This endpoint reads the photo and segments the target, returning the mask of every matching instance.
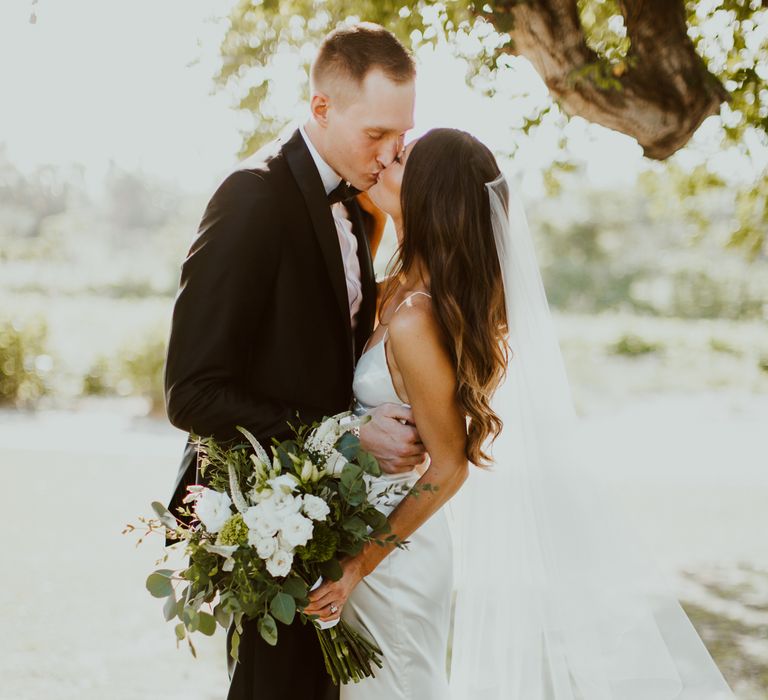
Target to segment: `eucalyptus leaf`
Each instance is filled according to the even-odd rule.
[[[194,632],[198,629],[199,619],[200,613],[196,610],[190,607],[186,607],[182,615],[182,618],[190,632]]]
[[[296,611],[296,604],[294,598],[286,593],[278,592],[273,598],[270,604],[270,610],[272,614],[276,619],[285,624],[290,625],[293,621]]]
[[[214,616],[219,625],[224,629],[228,628],[231,622],[232,618],[232,614],[224,609],[223,605],[220,603],[214,607]]]
[[[274,619],[270,614],[265,614],[259,621],[258,626],[261,637],[269,644],[273,646],[277,644],[278,633],[276,624]]]
[[[234,631],[231,638],[230,643],[230,655],[233,660],[237,662],[239,657],[239,653],[240,635],[238,631]]]
[[[369,453],[361,449],[357,455],[356,461],[362,468],[365,472],[373,476],[381,476],[381,469],[377,460]]]
[[[281,446],[278,446],[276,449],[281,466],[283,471],[289,473],[293,471],[293,463],[288,452]]]
[[[199,612],[198,628],[201,633],[207,636],[211,636],[215,633],[216,625],[216,621],[213,615],[205,612]]]
[[[335,449],[345,457],[350,462],[354,461],[360,451],[360,443],[358,438],[349,432],[345,432],[336,443]]]
[[[345,519],[342,523],[342,528],[348,532],[358,537],[364,537],[367,533],[367,527],[365,522],[359,517],[355,516],[352,516]]]
[[[331,559],[319,565],[323,578],[335,581],[339,580],[343,574],[343,570],[337,559]]]
[[[341,474],[341,482],[350,486],[359,481],[362,481],[363,475],[363,471],[361,467],[355,464],[347,463],[344,467]]]
[[[186,637],[185,625],[182,623],[180,623],[175,626],[175,633],[178,640],[182,640]]]
[[[376,508],[369,508],[360,515],[363,519],[374,531],[378,531],[384,528],[388,525],[388,521],[387,516]]]
[[[163,607],[163,613],[165,621],[169,621],[175,617],[177,613],[177,603],[174,595],[172,594],[167,597],[166,601]]]
[[[178,525],[177,521],[164,505],[158,501],[154,501],[150,504],[153,510],[162,524],[166,527],[174,530]]]
[[[306,583],[297,577],[290,577],[282,584],[282,591],[296,599],[305,599],[307,595],[308,589]]]
[[[155,572],[150,574],[146,581],[146,587],[152,596],[158,598],[163,598],[173,594],[173,588],[169,578],[161,574]]]

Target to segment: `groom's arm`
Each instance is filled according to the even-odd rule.
[[[269,338],[258,339],[260,317],[267,304],[274,303],[274,282],[280,254],[280,245],[276,221],[276,202],[268,186],[257,172],[242,170],[228,176],[213,195],[202,218],[197,236],[182,266],[180,284],[174,307],[164,375],[166,409],[171,423],[180,429],[223,439],[237,438],[236,425],[243,425],[261,439],[286,432],[286,421],[294,419],[296,408],[247,390],[244,378],[253,342],[270,342]]]

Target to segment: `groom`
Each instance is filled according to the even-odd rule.
[[[330,33],[322,44],[311,71],[311,117],[286,142],[277,142],[225,179],[208,202],[196,238],[182,267],[180,285],[174,308],[165,369],[165,399],[170,422],[183,430],[228,441],[238,436],[234,426],[245,425],[269,450],[271,438],[289,438],[288,421],[310,422],[350,408],[354,366],[374,326],[376,292],[369,238],[376,244],[375,218],[362,209],[350,187],[366,191],[402,149],[404,133],[412,128],[415,72],[413,60],[394,36],[378,25],[360,24]],[[236,665],[230,659],[228,700],[330,700],[338,697],[338,689],[328,679],[314,629],[297,618],[291,626],[280,626],[278,646],[272,647],[262,640],[254,624],[245,623]],[[372,411],[372,420],[360,429],[361,443],[389,473],[410,469],[424,460],[424,451],[408,408],[386,404]],[[175,514],[188,485],[197,482],[196,451],[188,441],[168,508]],[[226,636],[229,653],[232,630]]]

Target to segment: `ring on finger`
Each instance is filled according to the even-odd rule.
[[[331,603],[330,606],[330,611],[333,615],[334,614],[338,612],[338,606],[335,604],[337,603]]]

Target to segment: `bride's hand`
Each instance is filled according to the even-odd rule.
[[[348,557],[340,561],[343,572],[342,577],[337,581],[326,580],[316,589],[308,594],[311,603],[302,610],[307,615],[318,615],[320,620],[324,622],[330,621],[340,617],[342,608],[350,594],[363,577],[359,561],[352,557]],[[331,611],[332,606],[335,606],[335,612]]]

